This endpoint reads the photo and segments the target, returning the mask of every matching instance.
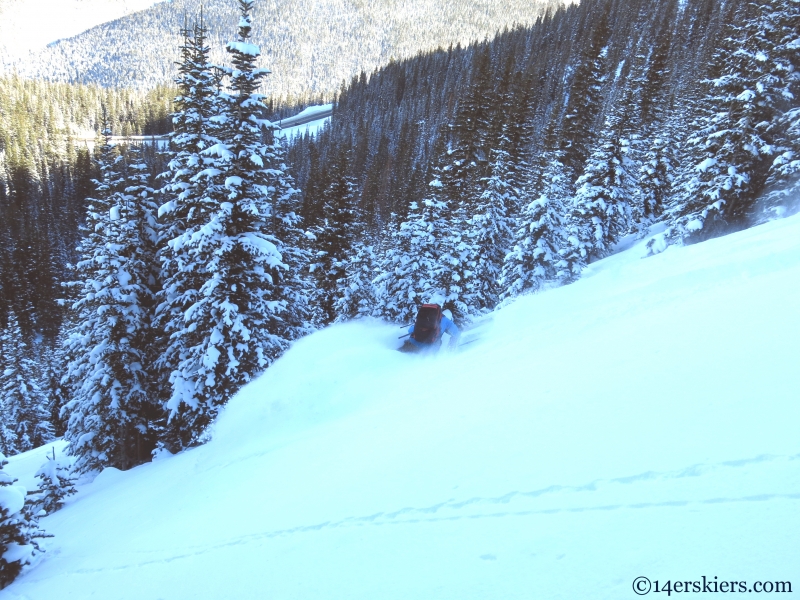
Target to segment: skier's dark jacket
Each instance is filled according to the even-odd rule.
[[[420,349],[424,349],[428,348],[437,347],[441,344],[441,335],[446,332],[450,335],[450,345],[454,346],[457,342],[460,336],[460,331],[456,325],[446,316],[443,314],[440,321],[439,336],[430,343],[422,343],[417,341],[410,336],[407,341]],[[409,334],[413,333],[414,329],[413,323],[408,329]]]

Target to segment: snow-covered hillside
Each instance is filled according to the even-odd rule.
[[[288,138],[290,140],[296,137],[308,134],[314,136],[330,122],[333,104],[326,104],[324,105],[315,105],[306,108],[296,115],[278,122],[281,128],[277,133],[279,136]]]
[[[161,0],[0,0],[0,44],[1,54],[19,59],[25,57],[29,51],[40,50],[49,44],[58,40],[74,36],[105,22],[112,21],[141,10],[149,8]]]
[[[410,599],[633,598],[633,579],[685,581],[789,582],[800,591],[800,451],[797,361],[800,354],[800,215],[690,247],[674,247],[646,260],[642,243],[595,264],[576,284],[520,299],[481,324],[479,339],[456,353],[425,358],[397,353],[399,328],[371,321],[334,326],[301,340],[268,371],[231,400],[205,446],[124,472],[107,470],[42,525],[55,536],[43,561],[5,591],[6,597],[48,599],[96,597],[106,599],[207,598]],[[12,458],[8,470],[17,474],[25,455]]]
[[[507,27],[533,24],[540,16],[561,6],[561,0],[422,0],[372,0],[368,2],[345,0],[290,0],[264,2],[260,0],[254,4],[254,42],[261,46],[263,65],[274,71],[268,82],[270,95],[333,95],[342,84],[363,71],[368,73],[394,59],[398,60],[440,47],[490,38]],[[187,18],[190,26],[199,16],[202,7],[214,62],[226,62],[225,44],[235,36],[238,19],[238,0],[46,0],[45,8],[34,0],[0,0],[0,18],[7,26],[0,26],[0,75],[16,72],[25,77],[55,81],[77,81],[115,87],[151,88],[157,84],[170,82],[177,74],[175,62],[179,61],[180,31]],[[40,41],[52,42],[61,39],[45,49]],[[51,4],[53,9],[54,20],[46,14]]]

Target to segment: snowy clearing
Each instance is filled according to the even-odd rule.
[[[400,328],[368,320],[329,328],[297,342],[276,364],[229,402],[207,445],[123,472],[108,469],[41,525],[55,535],[42,562],[5,590],[7,598],[59,599],[92,597],[121,599],[258,598],[348,599],[633,598],[633,579],[672,580],[790,581],[800,591],[800,452],[797,360],[800,329],[800,215],[694,246],[673,248],[646,260],[643,242],[592,266],[577,284],[520,299],[486,321],[480,338],[457,353],[426,358],[398,353]],[[37,468],[40,457],[12,457],[8,472]]]
[[[276,131],[275,133],[278,137],[282,137],[291,140],[298,136],[308,134],[312,136],[316,136],[318,132],[324,128],[326,124],[330,121],[331,117],[325,117],[325,118],[290,127],[286,127]]]
[[[330,121],[333,108],[333,104],[309,106],[296,115],[276,122],[282,128],[275,133],[280,137],[284,137],[291,140],[295,137],[307,134],[314,136]]]

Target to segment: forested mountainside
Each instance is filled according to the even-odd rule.
[[[266,0],[257,4],[253,15],[255,40],[262,48],[262,65],[272,70],[268,93],[278,98],[332,96],[344,82],[363,70],[370,71],[387,63],[391,58],[403,59],[423,50],[484,39],[506,26],[532,24],[537,17],[561,4],[561,0],[376,0],[353,2],[346,0]],[[171,0],[94,28],[80,35],[51,44],[48,48],[21,59],[14,53],[0,51],[0,69],[42,79],[146,88],[172,81],[175,75],[175,63],[179,60],[180,31],[186,17],[192,20],[202,7],[212,49],[212,61],[224,61],[224,44],[235,36],[236,0]]]
[[[294,145],[290,157],[305,197],[304,214],[308,225],[322,224],[339,232],[327,251],[344,261],[357,254],[365,271],[359,274],[331,266],[340,281],[352,276],[355,289],[377,276],[375,292],[394,299],[376,303],[382,316],[408,318],[416,298],[432,289],[449,289],[448,301],[461,315],[493,307],[500,299],[577,277],[585,263],[607,255],[622,236],[662,221],[667,231],[650,245],[654,254],[670,243],[700,241],[791,210],[797,187],[800,124],[798,56],[798,1],[742,0],[664,1],[655,6],[646,0],[585,0],[538,22],[534,27],[505,32],[489,43],[426,54],[357,79],[341,94],[330,126],[316,138],[305,138]],[[367,240],[345,235],[356,208],[362,212]],[[346,180],[356,201],[349,211],[336,194]]]
[[[434,179],[454,178],[454,187],[441,190],[453,202],[474,202],[485,191],[502,145],[509,151],[516,199],[524,204],[548,191],[555,175],[546,170],[558,157],[565,170],[557,192],[565,197],[575,194],[577,179],[593,169],[604,147],[625,171],[624,196],[653,218],[701,193],[687,187],[706,157],[743,155],[749,172],[729,191],[738,197],[707,224],[700,237],[725,228],[743,226],[758,208],[755,204],[770,176],[772,163],[795,160],[797,144],[797,41],[792,19],[798,17],[798,2],[769,3],[746,0],[687,2],[674,0],[659,3],[657,11],[649,1],[589,0],[563,10],[529,28],[517,28],[483,44],[424,54],[354,79],[339,97],[332,123],[321,135],[300,140],[291,150],[292,165],[305,196],[309,218],[316,218],[323,203],[322,195],[340,165],[357,186],[359,199],[374,230],[385,226],[393,213],[405,219],[411,203],[421,203]],[[765,22],[763,3],[781,7],[782,23]],[[737,95],[765,86],[765,99],[749,101]],[[770,150],[760,154],[747,147],[760,135]],[[773,53],[763,57],[754,49],[766,41]],[[710,184],[712,171],[701,171]],[[779,113],[784,119],[765,123]]]
[[[10,59],[23,59],[29,51],[41,49],[50,43],[77,35],[97,25],[120,18],[134,12],[148,8],[160,0],[0,0],[0,55]]]
[[[0,318],[4,321],[9,311],[16,313],[25,334],[37,332],[52,342],[57,334],[63,310],[56,303],[63,293],[58,282],[67,280],[67,263],[74,262],[80,224],[85,220],[85,200],[95,190],[91,180],[98,176],[96,161],[85,140],[98,135],[105,110],[110,129],[117,135],[133,135],[165,133],[171,129],[170,115],[175,91],[173,87],[161,86],[149,92],[143,92],[28,80],[13,76],[0,79]]]

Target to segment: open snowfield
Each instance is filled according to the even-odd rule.
[[[231,400],[205,446],[124,472],[107,470],[42,525],[55,535],[42,562],[1,593],[7,599],[285,599],[334,600],[634,598],[633,579],[684,581],[791,582],[794,596],[800,594],[800,227],[800,215],[698,245],[675,249],[642,261],[643,244],[595,264],[577,284],[523,298],[495,314],[476,331],[481,337],[458,352],[427,359],[395,352],[401,329],[373,321],[334,326],[301,340],[262,377]],[[9,471],[18,475],[23,461],[38,463],[24,456],[12,458]]]

